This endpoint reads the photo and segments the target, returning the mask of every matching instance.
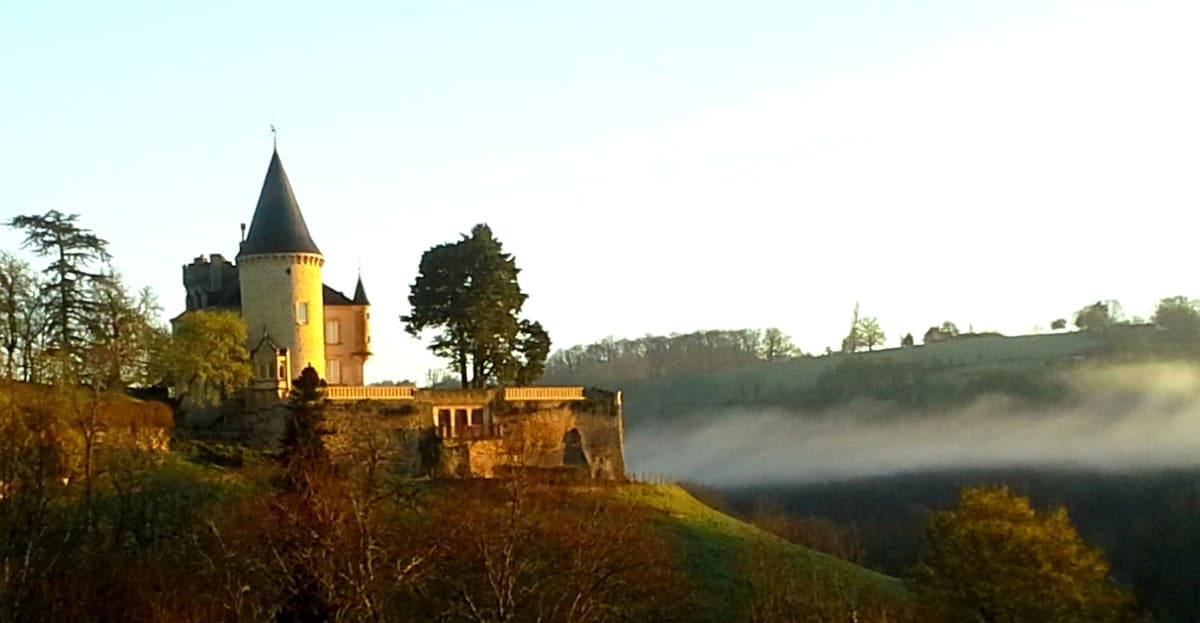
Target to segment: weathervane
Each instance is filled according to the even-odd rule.
[[[269,124],[271,135],[272,133],[273,149],[277,149],[277,129],[273,124]]]

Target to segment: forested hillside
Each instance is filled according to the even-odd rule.
[[[681,336],[615,340],[558,351],[548,360],[546,383],[575,383],[619,388],[624,391],[628,427],[669,422],[735,407],[776,408],[804,414],[863,400],[889,402],[908,408],[941,408],[961,405],[986,394],[1003,394],[1036,403],[1051,403],[1069,392],[1059,372],[1090,363],[1189,359],[1200,355],[1196,342],[1152,325],[1116,325],[1103,330],[1007,337],[997,335],[965,336],[923,345],[855,353],[834,353],[820,356],[790,355],[767,360],[754,340],[759,334],[753,330],[700,332]]]

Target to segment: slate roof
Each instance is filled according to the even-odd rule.
[[[246,239],[242,244],[238,256],[288,252],[321,253],[312,239],[299,208],[277,151],[272,156]]]
[[[369,300],[366,295],[361,276],[359,274],[353,298],[353,303],[360,305],[369,305]]]
[[[332,305],[354,305],[358,304],[340,291],[333,288],[327,285],[323,284],[323,304],[327,306]]]

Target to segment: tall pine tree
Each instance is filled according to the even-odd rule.
[[[427,329],[441,329],[429,347],[432,352],[449,360],[460,378],[463,387],[484,387],[493,383],[530,383],[540,375],[550,348],[549,336],[539,323],[519,320],[519,314],[527,297],[518,284],[519,270],[512,255],[505,253],[501,243],[486,224],[478,224],[459,241],[435,246],[422,255],[419,274],[410,291],[411,313],[401,317],[409,334],[418,336]]]

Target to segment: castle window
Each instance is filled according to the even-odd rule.
[[[326,344],[341,344],[340,327],[340,322],[337,320],[327,320],[325,324],[325,340]]]
[[[296,302],[296,320],[297,324],[305,325],[309,323],[309,308],[307,302]]]
[[[326,380],[328,384],[337,385],[342,383],[340,364],[340,360],[326,360]]]

